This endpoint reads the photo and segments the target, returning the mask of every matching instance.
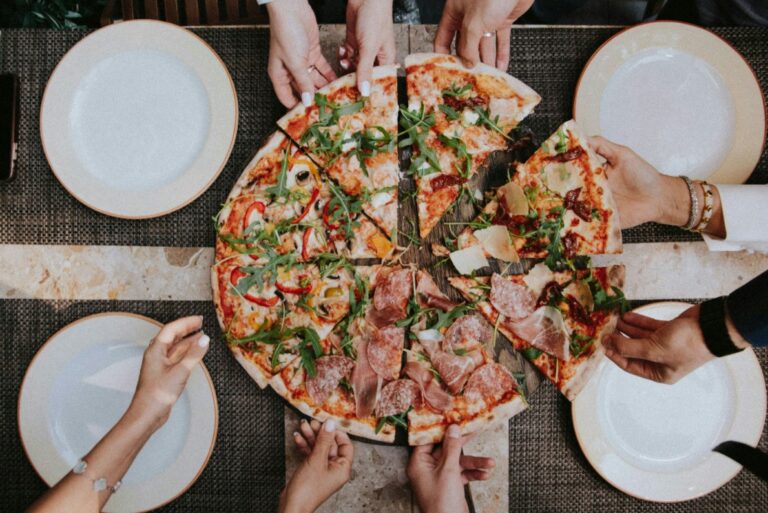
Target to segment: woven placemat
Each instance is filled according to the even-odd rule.
[[[265,137],[275,130],[275,121],[284,111],[275,98],[267,74],[268,30],[263,28],[212,28],[193,30],[212,45],[228,66],[238,92],[240,112],[239,131],[231,159],[213,186],[192,204],[177,212],[161,218],[143,221],[126,221],[101,215],[80,204],[63,189],[50,171],[41,148],[38,123],[40,99],[50,73],[69,48],[86,35],[88,31],[8,30],[3,32],[2,68],[21,76],[22,102],[19,153],[19,177],[15,183],[0,185],[0,243],[180,246],[212,246],[214,238],[210,220],[226,197],[236,178]],[[573,90],[583,67],[591,54],[618,28],[518,28],[512,32],[510,72],[530,85],[542,95],[543,102],[526,121],[540,140],[571,116]],[[768,90],[768,30],[760,28],[719,28],[714,30],[741,51],[756,71],[764,90]],[[679,229],[650,224],[624,231],[625,242],[648,242],[700,240],[698,236]],[[766,152],[749,183],[768,183],[768,156]]]
[[[0,304],[0,352],[3,370],[0,374],[0,398],[3,413],[0,417],[0,452],[3,456],[0,468],[0,511],[10,513],[23,511],[46,490],[45,484],[40,480],[23,452],[17,429],[17,404],[19,390],[24,373],[37,350],[53,333],[70,322],[91,314],[110,311],[120,311],[137,313],[165,322],[187,315],[201,314],[205,316],[204,331],[212,336],[211,348],[204,359],[217,393],[219,408],[219,425],[217,441],[209,463],[196,483],[183,495],[159,511],[193,513],[207,513],[223,511],[250,512],[271,512],[277,510],[278,495],[284,484],[284,439],[282,399],[270,390],[260,390],[231,356],[221,337],[212,304],[208,302],[146,301],[82,301],[2,300]]]

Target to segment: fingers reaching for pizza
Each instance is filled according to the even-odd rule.
[[[354,448],[348,434],[336,429],[336,422],[331,419],[321,425],[313,419],[312,423],[302,422],[301,431],[294,434],[294,438],[300,451],[308,455],[291,478],[281,496],[279,512],[283,513],[315,510],[349,480],[354,453]]]
[[[487,479],[495,463],[492,458],[469,456],[462,454],[462,449],[469,437],[461,437],[461,431],[458,425],[451,425],[448,429],[442,445],[437,448],[432,444],[417,446],[412,453],[406,470],[417,498],[420,510],[426,513],[445,511],[468,511],[463,486],[471,481]]]
[[[507,70],[510,53],[510,43],[511,25],[530,8],[534,0],[447,0],[435,38],[434,47],[436,52],[450,54],[454,36],[458,35],[456,43],[456,51],[468,67],[472,67],[479,62],[494,66],[501,70]]]
[[[201,331],[202,323],[202,316],[191,316],[178,319],[165,325],[151,342],[144,354],[138,382],[131,406],[152,422],[156,429],[163,425],[169,416],[172,408],[184,389],[192,369],[202,360],[208,349],[210,338]]]
[[[338,51],[339,65],[346,71],[357,70],[357,86],[361,95],[365,97],[369,96],[371,89],[371,77],[374,64],[379,65],[387,65],[395,63],[395,43],[392,16],[392,0],[350,0],[347,5],[346,16],[346,39]]]
[[[699,324],[699,307],[698,304],[671,321],[662,321],[650,318],[634,312],[628,312],[621,317],[617,325],[617,332],[608,335],[604,341],[607,356],[620,367],[626,371],[641,377],[662,383],[673,384],[697,368],[715,357],[706,346],[703,334]]]
[[[299,100],[307,106],[312,103],[315,90],[338,78],[321,52],[317,22],[313,12],[306,0],[283,0],[268,4],[270,23],[270,46],[268,72],[279,101],[289,108],[297,104]]]

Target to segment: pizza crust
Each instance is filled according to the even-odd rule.
[[[235,358],[258,385],[263,390],[269,383],[272,376],[271,374],[267,374],[262,368],[249,359],[245,353],[241,348],[230,346],[230,349],[235,357]]]

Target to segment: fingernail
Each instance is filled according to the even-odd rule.
[[[203,319],[204,321],[204,317],[205,316],[201,315],[196,316],[202,321]]]
[[[450,425],[447,431],[447,436],[450,438],[459,438],[461,435],[461,431],[459,426],[455,424],[451,424],[453,425]]]
[[[296,438],[300,437],[299,436],[299,433],[295,431],[293,433],[293,437]]]
[[[607,348],[605,352],[606,356],[611,357],[613,356],[613,351],[611,349]]]
[[[338,50],[338,54],[340,57],[344,57],[346,54],[346,49],[344,46],[340,46]]]
[[[303,418],[302,418],[300,422],[303,424],[306,424],[307,422],[307,420]]]
[[[198,341],[198,344],[201,348],[205,348],[209,346],[210,341],[210,337],[207,335],[203,334]]]
[[[312,103],[312,96],[310,92],[302,92],[301,95],[301,99],[304,106],[309,107]]]
[[[324,430],[327,432],[334,432],[336,427],[336,423],[334,419],[329,419],[324,425]]]
[[[363,81],[360,85],[360,94],[364,97],[368,97],[370,94],[370,85],[369,81]]]
[[[350,61],[347,59],[341,59],[339,62],[341,68],[345,70],[349,69],[350,65]]]

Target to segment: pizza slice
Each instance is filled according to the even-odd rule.
[[[491,324],[509,339],[513,346],[538,368],[569,400],[573,400],[592,375],[604,354],[601,342],[604,336],[614,331],[619,315],[627,306],[621,289],[624,278],[624,266],[600,268],[553,271],[543,263],[539,263],[526,274],[502,276],[498,274],[488,277],[451,277],[448,281],[470,301],[476,301],[477,308]]]
[[[409,445],[418,445],[441,442],[449,424],[459,424],[464,434],[484,429],[497,422],[504,422],[528,406],[519,391],[517,382],[508,369],[493,361],[494,329],[475,309],[473,305],[453,302],[439,289],[430,275],[424,271],[417,271],[414,298],[409,307],[410,339],[405,374],[418,385],[422,398],[421,402],[413,406],[408,413]]]
[[[396,66],[380,66],[373,69],[370,97],[361,97],[357,89],[355,73],[348,74],[325,86],[316,93],[314,102],[311,106],[298,105],[278,121],[278,125],[312,157],[341,188],[348,195],[361,198],[363,211],[374,220],[387,235],[392,236],[397,226],[397,191],[399,180],[399,168],[397,150],[397,117],[398,111]]]
[[[425,54],[410,54],[406,59],[408,109],[401,108],[401,125],[408,138],[400,144],[413,146],[410,172],[416,177],[419,209],[420,234],[422,238],[427,236],[458,196],[462,185],[471,179],[490,154],[506,148],[510,139],[508,134],[540,102],[540,97],[528,86],[515,78],[492,67],[480,63],[472,69],[466,69],[455,55]]]
[[[362,215],[359,205],[353,204],[319,173],[317,166],[282,134],[275,133],[245,169],[215,220],[218,233],[216,247],[217,261],[239,255],[247,255],[258,265],[280,256],[294,254],[296,260],[306,262],[321,254],[332,252],[351,258],[386,258],[394,251],[394,245],[372,222]]]

